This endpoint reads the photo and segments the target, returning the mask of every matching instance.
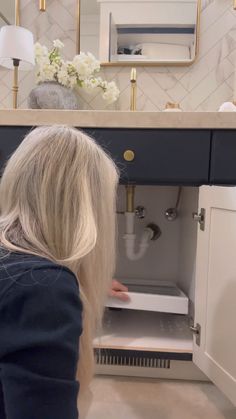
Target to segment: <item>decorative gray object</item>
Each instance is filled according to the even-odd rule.
[[[34,88],[30,93],[28,99],[28,104],[29,108],[34,109],[69,109],[74,110],[78,109],[78,97],[73,90],[63,86],[56,82],[45,82],[41,83]]]

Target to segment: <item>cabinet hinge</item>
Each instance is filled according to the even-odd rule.
[[[192,215],[194,220],[198,222],[199,222],[200,226],[200,228],[203,232],[205,229],[205,220],[206,210],[203,208],[202,207],[199,214],[197,213],[193,213]]]
[[[192,331],[195,336],[196,340],[196,344],[199,346],[200,346],[201,340],[201,328],[200,324],[197,323],[196,326],[190,326],[190,330]]]

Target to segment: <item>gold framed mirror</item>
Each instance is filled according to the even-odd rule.
[[[19,25],[20,23],[20,0],[10,0],[2,2],[1,1],[0,8],[0,28],[5,25]]]
[[[77,52],[90,52],[101,61],[101,66],[188,66],[194,63],[198,55],[199,48],[201,0],[171,0],[167,2],[160,0],[77,0]]]

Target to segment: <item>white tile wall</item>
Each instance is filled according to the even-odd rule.
[[[200,51],[199,57],[196,63],[189,67],[138,67],[138,95],[137,106],[138,110],[153,111],[163,109],[166,101],[175,101],[180,102],[182,109],[188,111],[216,111],[222,102],[236,98],[236,91],[234,95],[234,77],[236,54],[236,13],[233,9],[233,0],[202,0]],[[46,14],[38,11],[38,2],[34,0],[21,0],[21,24],[33,32],[36,40],[49,45],[53,39],[60,38],[65,44],[65,57],[70,58],[76,53],[76,6],[77,0],[48,0]],[[125,110],[129,109],[130,91],[129,81],[130,69],[120,67],[104,68],[103,76],[110,80],[114,79],[122,92],[117,103],[107,108]],[[11,107],[11,92],[12,74],[0,68],[0,108]],[[21,73],[20,78],[20,85],[19,104],[21,108],[27,107],[27,97],[34,84],[34,77],[32,73]],[[81,98],[80,103],[81,109],[105,109],[106,105],[101,98],[98,91],[89,96],[86,92],[80,92]]]

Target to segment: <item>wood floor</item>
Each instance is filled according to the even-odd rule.
[[[91,394],[80,401],[80,419],[188,419],[236,419],[236,409],[213,384],[206,382],[172,381],[168,380],[155,380],[121,377],[107,377],[97,376],[93,381],[91,388]]]

